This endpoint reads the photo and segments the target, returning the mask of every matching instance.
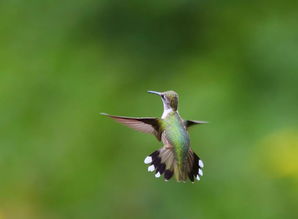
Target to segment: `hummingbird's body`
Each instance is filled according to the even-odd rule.
[[[179,167],[181,167],[189,149],[190,145],[190,141],[188,133],[178,112],[170,112],[162,121],[162,125],[164,129],[164,137],[163,141],[164,145],[171,145],[173,148],[176,160]]]
[[[160,177],[163,173],[165,180],[169,180],[174,175],[177,181],[186,181],[188,177],[193,182],[195,177],[198,181],[203,174],[202,169],[203,163],[190,147],[190,140],[187,128],[192,125],[206,123],[202,121],[187,120],[183,120],[180,116],[177,110],[178,104],[178,95],[173,91],[169,91],[161,93],[160,92],[148,91],[161,96],[164,106],[164,111],[161,118],[139,118],[115,116],[104,114],[114,119],[119,122],[124,124],[139,131],[152,134],[156,136],[158,140],[163,142],[164,146],[160,149],[147,156],[145,160],[145,164],[150,164],[148,171],[152,172],[156,170],[155,177]]]

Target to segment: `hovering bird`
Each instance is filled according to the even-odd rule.
[[[202,169],[204,166],[203,162],[193,151],[190,146],[190,140],[188,132],[188,128],[196,124],[203,124],[208,122],[203,121],[185,120],[181,118],[178,112],[178,94],[173,91],[158,92],[154,91],[147,91],[150,93],[155,94],[161,97],[163,104],[164,110],[161,118],[147,117],[127,117],[110,115],[102,112],[101,114],[109,117],[129,127],[141,132],[153,134],[157,139],[163,143],[163,147],[153,152],[145,158],[144,163],[150,165],[147,170],[151,172],[155,171],[155,177],[159,178],[162,174],[167,182],[173,175],[179,183],[181,181],[185,182],[189,178],[193,183],[195,179],[199,181],[203,173]]]

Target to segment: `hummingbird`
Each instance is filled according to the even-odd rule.
[[[200,157],[194,152],[190,146],[190,138],[188,132],[189,127],[194,125],[207,123],[206,121],[186,120],[182,119],[178,111],[178,94],[174,91],[157,92],[155,91],[148,91],[148,93],[155,94],[161,97],[164,109],[161,118],[151,117],[129,117],[110,115],[105,113],[101,113],[102,115],[110,117],[116,121],[136,130],[142,132],[151,134],[155,136],[157,140],[162,142],[163,146],[146,157],[144,163],[148,165],[148,172],[155,172],[155,177],[158,178],[163,175],[166,182],[174,176],[177,182],[185,182],[188,178],[192,183],[196,180],[200,180],[201,176],[203,176],[203,170],[204,164]]]

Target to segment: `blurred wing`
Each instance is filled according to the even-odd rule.
[[[110,115],[105,113],[101,113],[101,115],[104,115],[109,117],[113,119],[118,122],[123,124],[138,131],[155,135],[160,142],[161,139],[161,135],[162,129],[161,131],[160,121],[158,118],[148,117],[127,117]]]
[[[205,124],[209,122],[203,121],[189,120],[185,120],[184,123],[187,129],[188,128],[191,126],[198,124]]]

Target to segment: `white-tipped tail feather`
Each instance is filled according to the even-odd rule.
[[[204,164],[202,160],[199,160],[199,164],[198,162],[199,166],[199,167],[203,168],[204,166]]]
[[[149,156],[147,156],[144,161],[145,164],[150,164],[152,162],[152,158]]]
[[[148,171],[151,172],[153,172],[155,169],[154,165],[152,165],[148,167]]]
[[[145,158],[144,163],[149,164],[148,170],[149,172],[153,172],[155,169],[155,177],[158,178],[162,175],[164,175],[164,179],[167,181],[168,180],[172,177],[174,173],[174,169],[173,165],[174,161],[174,155],[172,150],[168,148],[164,147],[154,152]]]
[[[200,177],[203,176],[203,171],[202,169],[204,165],[202,160],[190,149],[187,155],[186,161],[183,166],[178,166],[177,162],[175,158],[174,151],[172,148],[164,146],[163,148],[154,152],[145,158],[144,163],[149,164],[148,171],[151,172],[155,172],[155,177],[158,178],[163,174],[166,182],[174,175],[177,181],[181,181],[185,182],[189,178],[193,183],[195,180],[200,180]]]
[[[199,169],[198,174],[201,176],[203,176],[203,172],[202,169]]]

